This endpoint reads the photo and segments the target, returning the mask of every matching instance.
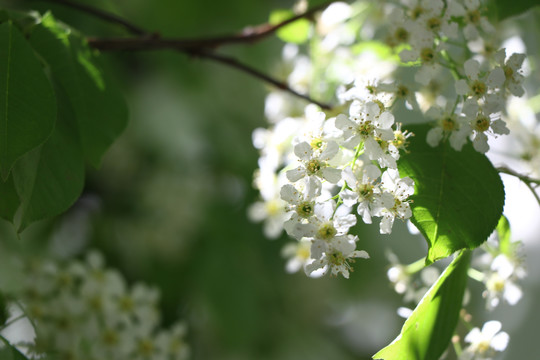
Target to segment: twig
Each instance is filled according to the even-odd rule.
[[[194,56],[213,60],[237,69],[246,73],[254,77],[262,80],[282,90],[289,92],[295,96],[306,100],[317,105],[323,109],[330,110],[332,106],[315,100],[306,95],[299,93],[288,86],[285,82],[279,81],[247,65],[238,61],[237,59],[212,52],[201,51],[193,52],[180,50],[183,52],[190,54]]]
[[[104,51],[140,51],[172,49],[190,55],[212,60],[235,68],[291,94],[315,104],[328,111],[332,106],[315,100],[304,94],[300,94],[289,86],[284,81],[280,81],[230,57],[218,54],[212,51],[220,46],[228,44],[248,44],[261,40],[285,26],[299,19],[312,17],[314,13],[327,7],[336,0],[326,2],[310,9],[303,13],[294,16],[277,24],[264,24],[253,27],[249,27],[237,34],[214,37],[188,38],[162,38],[156,33],[150,33],[122,18],[102,10],[68,0],[41,0],[44,1],[62,4],[87,13],[107,21],[124,26],[129,32],[139,36],[134,38],[88,38],[88,42],[91,47]]]
[[[68,0],[40,0],[45,2],[56,3],[87,13],[106,21],[123,26],[132,34],[141,36],[149,34],[145,30],[131,23],[120,17],[109,12],[104,11],[81,3]]]
[[[506,167],[502,166],[503,167],[498,167],[496,168],[498,172],[514,176],[521,180],[529,189],[532,193],[539,205],[540,205],[540,198],[539,194],[536,192],[536,188],[531,184],[540,185],[540,179],[535,179],[518,173]]]

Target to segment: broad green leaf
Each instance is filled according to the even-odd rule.
[[[51,136],[41,148],[33,151],[23,157],[16,165],[13,170],[13,174],[18,192],[22,203],[22,211],[19,232],[23,230],[31,223],[35,221],[56,216],[69,208],[81,194],[83,188],[85,175],[84,158],[78,138],[76,126],[73,120],[74,116],[66,96],[61,89],[56,89],[59,107],[57,124]]]
[[[276,34],[282,41],[292,43],[296,43],[298,44],[303,43],[309,39],[310,24],[307,19],[301,18],[277,30]],[[294,16],[294,13],[290,10],[282,10],[274,10],[270,16],[269,23],[273,25],[280,23],[287,20]]]
[[[29,359],[25,356],[18,350],[10,344],[9,343],[5,343],[5,347],[1,348],[0,349],[0,359],[5,360],[27,360]]]
[[[513,248],[511,240],[511,232],[510,225],[506,217],[502,215],[499,221],[496,229],[499,241],[499,250],[504,254],[508,256],[512,257],[514,256],[513,252]]]
[[[515,0],[511,1],[505,0],[495,0],[496,7],[499,20],[503,20],[509,17],[516,16],[521,14],[536,6],[540,5],[539,4],[538,0]]]
[[[463,250],[454,260],[425,295],[411,315],[405,322],[399,336],[389,345],[374,355],[372,359],[395,360],[437,360],[447,348],[454,333],[459,317],[467,281],[467,275],[471,254],[469,250]]]
[[[426,259],[427,264],[448,256],[459,249],[472,249],[482,244],[494,230],[502,213],[504,202],[504,188],[499,175],[485,155],[476,152],[469,142],[459,152],[452,149],[448,142],[443,143],[434,149],[426,143],[426,135],[430,127],[429,123],[407,127],[417,136],[412,137],[407,153],[402,155],[397,164],[402,177],[409,176],[415,181],[415,193],[411,198],[412,222],[421,232],[427,240],[429,249]]]
[[[6,180],[0,179],[0,217],[1,217],[13,223],[14,216],[16,212],[20,205],[20,201],[17,193],[15,187],[12,174],[10,174]]]
[[[10,20],[0,25],[0,170],[3,180],[7,179],[8,175],[18,158],[43,143],[48,137],[53,129],[56,116],[56,104],[54,95],[51,85],[43,71],[42,66],[25,38]]]
[[[0,327],[4,325],[8,319],[9,317],[9,313],[6,299],[3,293],[0,292]]]
[[[40,24],[36,25],[31,34],[30,41],[35,50],[40,53],[50,67],[52,75],[62,89],[67,94],[77,122],[79,135],[85,156],[93,166],[99,167],[103,154],[121,133],[127,124],[127,108],[125,102],[120,93],[106,77],[102,70],[97,57],[87,44],[85,39],[69,28],[57,22],[51,14],[45,14]]]

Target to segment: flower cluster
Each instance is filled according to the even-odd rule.
[[[128,287],[124,279],[117,271],[105,268],[102,256],[95,252],[90,252],[85,262],[73,261],[63,266],[54,261],[37,260],[26,263],[23,271],[25,280],[18,293],[12,296],[18,300],[18,305],[34,327],[35,337],[32,343],[13,344],[24,349],[33,358],[40,358],[46,354],[53,354],[59,358],[80,359],[140,359],[181,360],[189,358],[189,348],[184,340],[186,329],[184,324],[178,323],[168,330],[158,329],[160,318],[157,304],[159,295],[157,290],[141,284]]]
[[[349,233],[350,228],[356,224],[358,218],[350,212],[356,206],[356,212],[364,222],[370,224],[373,217],[380,217],[380,233],[387,234],[391,232],[394,219],[407,219],[412,215],[408,198],[414,191],[413,181],[409,178],[400,178],[396,162],[409,134],[402,132],[399,126],[395,126],[394,117],[379,100],[369,101],[355,100],[351,102],[348,115],[341,114],[328,120],[324,113],[311,106],[307,106],[304,118],[285,119],[283,124],[294,128],[296,132],[286,132],[278,126],[270,130],[257,130],[254,143],[262,149],[256,183],[266,201],[253,205],[250,211],[253,218],[258,214],[268,213],[265,229],[272,236],[278,223],[291,236],[299,241],[300,252],[306,247],[301,243],[307,240],[311,242],[309,256],[304,256],[303,263],[306,273],[329,272],[349,277],[349,262],[358,257],[367,258],[369,254],[355,249],[359,238]],[[282,133],[289,135],[287,139],[276,141]]]
[[[289,73],[288,81],[290,88],[328,99],[336,98],[341,105],[330,113],[324,113],[315,105],[302,106],[299,101],[282,92],[271,92],[267,98],[265,112],[271,124],[268,129],[257,129],[253,136],[254,145],[260,152],[259,167],[255,177],[255,187],[259,189],[262,199],[250,208],[249,215],[253,220],[264,221],[265,234],[272,238],[278,237],[283,229],[300,243],[289,245],[286,253],[298,264],[300,260],[309,275],[320,269],[348,276],[348,260],[357,257],[367,257],[367,253],[355,251],[358,237],[349,234],[349,230],[356,222],[353,207],[364,223],[370,224],[373,217],[380,217],[380,233],[389,234],[395,218],[406,219],[412,216],[408,198],[415,191],[412,179],[400,177],[396,164],[411,134],[401,130],[401,124],[395,121],[396,116],[409,117],[402,112],[405,108],[415,117],[432,121],[434,125],[427,135],[427,143],[434,147],[446,140],[458,152],[471,139],[475,150],[484,153],[488,151],[488,135],[501,135],[509,132],[504,119],[507,99],[524,94],[522,67],[526,56],[518,53],[507,54],[506,48],[497,49],[498,40],[481,1],[403,0],[398,3],[358,1],[351,5],[339,2],[332,4],[315,20],[310,50],[317,56],[302,55],[298,46],[289,43],[284,47],[283,58]],[[305,239],[311,241],[310,253],[306,255]]]

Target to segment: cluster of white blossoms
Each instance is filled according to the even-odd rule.
[[[395,161],[399,158],[399,149],[404,146],[408,134],[404,133],[394,123],[394,117],[380,101],[356,101],[351,102],[349,115],[342,114],[327,120],[325,114],[312,107],[307,107],[304,123],[299,125],[294,137],[291,133],[290,153],[278,153],[280,148],[268,146],[282,133],[277,125],[275,134],[260,129],[256,136],[262,135],[267,137],[261,141],[266,145],[260,148],[265,152],[259,163],[260,167],[256,181],[266,202],[253,205],[251,209],[252,216],[262,215],[267,217],[267,228],[270,234],[279,234],[283,228],[291,236],[298,240],[299,247],[304,246],[306,239],[310,241],[309,252],[305,254],[303,263],[306,273],[329,272],[349,277],[349,261],[355,258],[368,258],[368,253],[356,250],[357,236],[349,234],[349,229],[357,223],[357,216],[351,212],[354,207],[364,222],[370,224],[373,217],[380,217],[380,233],[387,234],[391,232],[394,219],[408,219],[411,215],[408,197],[414,193],[414,184],[410,178],[400,178]]]
[[[141,284],[128,287],[124,278],[117,271],[105,268],[102,256],[96,252],[92,252],[87,255],[85,262],[73,261],[63,265],[51,260],[37,260],[24,263],[24,281],[17,292],[9,295],[17,301],[13,305],[14,309],[22,310],[24,317],[18,317],[9,326],[17,326],[17,322],[26,319],[31,323],[35,336],[23,342],[13,344],[24,351],[31,358],[41,358],[45,355],[52,355],[61,359],[72,359],[99,360],[106,359],[155,360],[184,360],[189,358],[189,348],[184,339],[186,331],[185,325],[179,322],[167,330],[159,328],[160,316],[158,305],[159,294],[157,290]]]
[[[348,233],[359,217],[368,225],[374,217],[380,217],[380,233],[390,234],[395,218],[404,220],[412,216],[409,197],[414,193],[414,182],[409,178],[401,178],[396,164],[411,134],[402,130],[395,117],[409,111],[405,118],[420,118],[435,125],[427,134],[427,143],[434,147],[447,140],[457,152],[470,140],[477,152],[488,152],[488,135],[496,136],[509,133],[504,121],[507,99],[524,94],[521,66],[526,56],[497,48],[500,41],[485,14],[485,6],[478,0],[451,1],[435,0],[402,0],[398,2],[377,2],[357,1],[351,5],[336,1],[316,18],[310,44],[311,57],[302,53],[297,45],[286,44],[283,55],[290,88],[322,99],[337,99],[340,105],[326,113],[314,104],[303,107],[300,101],[283,92],[273,92],[268,95],[265,110],[270,127],[254,131],[253,142],[261,154],[254,184],[263,198],[248,210],[252,220],[264,221],[265,235],[276,239],[284,230],[298,241],[283,251],[290,260],[287,268],[292,271],[303,267],[307,274],[315,276],[324,273],[341,274],[348,278],[351,259],[369,257],[365,251],[356,250],[359,238]]]

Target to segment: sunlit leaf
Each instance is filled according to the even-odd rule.
[[[25,38],[10,20],[0,25],[0,170],[3,180],[7,179],[8,175],[18,158],[43,143],[48,137],[53,129],[56,115],[56,104],[54,94],[50,83],[44,73],[42,66]]]
[[[510,225],[506,217],[502,215],[499,221],[496,229],[499,241],[499,249],[502,253],[511,257],[513,256],[513,248],[511,240],[511,232]]]
[[[435,360],[439,358],[449,345],[458,321],[467,281],[467,272],[470,260],[471,252],[465,249],[454,260],[425,295],[409,318],[405,322],[399,336],[389,345],[374,355],[372,359],[393,360]]]
[[[485,155],[476,152],[470,143],[465,145],[461,152],[456,151],[446,142],[433,149],[426,142],[426,135],[431,126],[426,124],[407,127],[417,135],[412,137],[407,153],[403,154],[398,164],[401,177],[410,176],[415,182],[415,194],[411,197],[412,221],[428,241],[429,250],[426,260],[427,264],[447,256],[460,249],[472,249],[482,244],[494,230],[502,213],[504,202],[504,188],[499,175]]]
[[[294,43],[303,43],[308,40],[309,35],[310,25],[309,21],[303,18],[302,18],[288,24],[284,26],[277,30],[276,34],[279,38],[285,42]],[[271,13],[269,20],[270,24],[274,25],[282,22],[287,20],[294,16],[293,12],[289,10],[276,10]]]

